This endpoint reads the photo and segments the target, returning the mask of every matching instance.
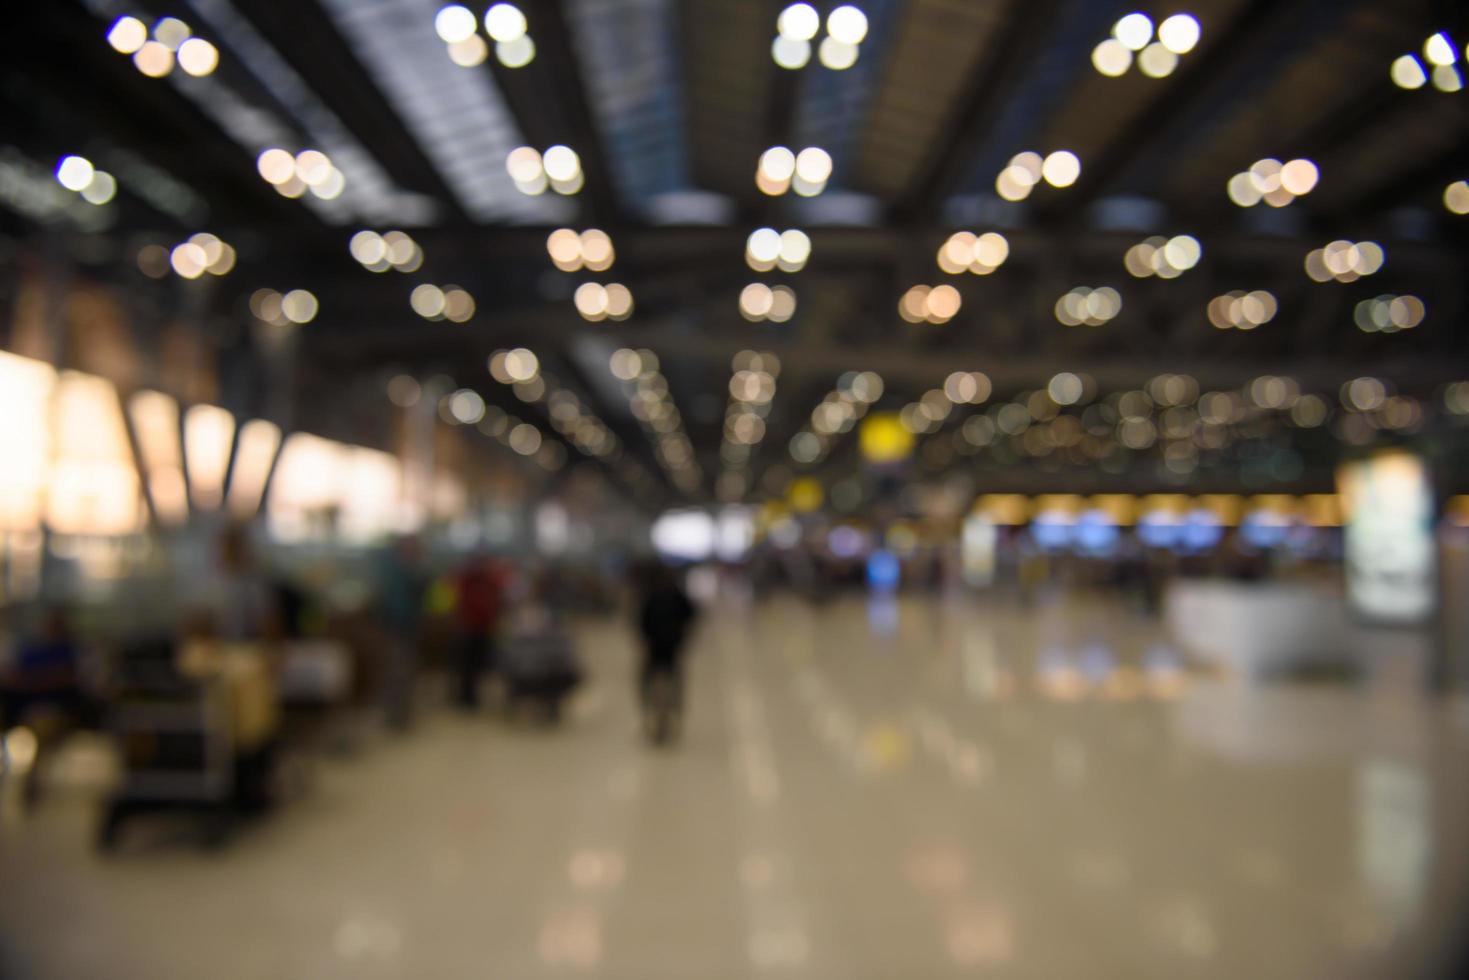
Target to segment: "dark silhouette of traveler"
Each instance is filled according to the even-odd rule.
[[[384,667],[384,705],[389,726],[399,730],[406,728],[411,720],[414,687],[416,682],[421,648],[424,605],[428,582],[423,570],[419,540],[412,536],[402,536],[380,555],[378,573],[378,597],[380,618],[385,634]]]
[[[0,739],[13,727],[25,726],[33,739],[34,750],[23,786],[23,802],[29,810],[39,802],[44,768],[53,750],[68,733],[79,725],[85,713],[85,700],[80,683],[80,656],[64,611],[53,609],[47,611],[36,635],[18,644],[11,665],[0,670]]]
[[[689,627],[696,614],[695,607],[670,570],[661,564],[651,564],[645,569],[638,621],[644,644],[644,656],[640,673],[640,694],[645,730],[655,742],[664,743],[672,739],[681,727],[683,710],[683,650]]]

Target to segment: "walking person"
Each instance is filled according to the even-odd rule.
[[[650,564],[645,573],[639,611],[639,626],[644,642],[644,654],[640,674],[639,691],[645,731],[654,742],[661,744],[673,739],[681,727],[683,710],[683,682],[682,657],[688,629],[696,613],[695,607],[670,570],[660,563]]]

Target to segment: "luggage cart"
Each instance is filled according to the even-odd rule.
[[[123,774],[119,785],[105,806],[97,835],[98,849],[108,851],[116,847],[123,823],[139,813],[186,809],[203,819],[204,844],[212,847],[223,843],[234,823],[235,781],[235,756],[227,688],[215,678],[195,679],[182,676],[173,666],[171,645],[162,644],[125,654],[119,666],[118,695],[108,720],[121,752]]]
[[[513,712],[516,706],[524,704],[538,704],[544,719],[553,724],[559,722],[565,698],[581,683],[583,676],[570,636],[559,628],[543,628],[514,633],[508,640],[500,660],[500,669],[506,693],[507,707]]]

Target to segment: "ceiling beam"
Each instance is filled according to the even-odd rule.
[[[297,0],[290,4],[241,3],[240,10],[367,150],[375,157],[394,182],[401,187],[434,198],[442,215],[453,215],[459,210],[454,194],[412,136],[317,0]]]
[[[505,68],[493,54],[486,63],[513,114],[520,131],[529,144],[542,151],[551,145],[564,144],[575,150],[581,161],[586,186],[578,197],[583,207],[585,221],[601,226],[616,226],[624,217],[616,191],[610,160],[587,93],[586,86],[564,0],[549,0],[530,8],[530,34],[536,46],[536,56],[530,64],[517,69]]]
[[[1261,62],[1259,38],[1300,27],[1303,36],[1310,35],[1303,22],[1317,0],[1251,0],[1230,25],[1224,36],[1204,51],[1182,59],[1173,81],[1161,88],[1150,104],[1123,127],[1096,158],[1084,162],[1080,179],[1063,195],[1037,205],[1037,212],[1059,223],[1075,226],[1090,204],[1132,171],[1198,138],[1198,128],[1205,109],[1225,89],[1236,84],[1236,77],[1253,63],[1257,70]]]
[[[1020,0],[981,56],[974,61],[968,78],[959,90],[961,94],[949,110],[947,123],[940,129],[949,136],[934,143],[905,193],[889,208],[892,219],[903,224],[933,220],[941,210],[943,202],[958,188],[990,133],[991,127],[1025,73],[1024,67],[1033,60],[1050,36],[1048,25],[1060,6],[1059,0]]]

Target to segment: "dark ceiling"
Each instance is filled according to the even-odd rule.
[[[181,0],[177,3],[53,0],[10,5],[0,83],[7,150],[48,169],[62,153],[81,153],[120,176],[121,190],[100,230],[0,210],[12,260],[27,246],[134,294],[137,328],[192,316],[229,357],[247,358],[248,296],[259,287],[309,286],[321,300],[321,315],[299,331],[296,423],[371,441],[390,374],[443,375],[526,412],[484,370],[493,350],[526,345],[656,473],[650,446],[606,372],[606,355],[621,345],[656,351],[702,466],[701,497],[714,493],[732,356],[746,347],[776,352],[783,370],[751,473],[798,471],[787,445],[844,371],[877,370],[888,386],[882,407],[901,408],[961,369],[988,373],[998,403],[1043,387],[1058,370],[1090,375],[1099,399],[1168,372],[1191,374],[1202,390],[1239,390],[1261,374],[1288,375],[1332,401],[1344,380],[1374,374],[1426,406],[1430,433],[1443,384],[1469,374],[1465,277],[1469,220],[1443,208],[1444,186],[1469,176],[1469,94],[1395,88],[1388,65],[1439,29],[1469,39],[1464,7],[1430,0],[1195,0],[1184,7],[1202,23],[1202,39],[1168,78],[1102,77],[1090,54],[1129,6],[1086,0],[859,0],[871,27],[852,70],[780,69],[769,54],[780,4],[761,0],[548,0],[523,4],[538,53],[526,68],[454,66],[433,31],[433,0]],[[1248,487],[1317,488],[1341,449],[1335,429],[1294,430],[1282,419],[1255,419],[1184,475],[1192,486],[1237,489],[1254,440],[1294,453],[1299,463]],[[146,79],[104,39],[119,14],[179,16],[221,48],[220,70],[208,78]],[[1034,458],[1001,451],[959,457],[988,487],[1022,488],[1148,487],[1166,473],[1148,461],[1100,467],[1059,455]],[[264,145],[325,148],[349,179],[341,199],[315,204],[282,198],[255,171]],[[141,244],[175,242],[204,228],[235,244],[241,261],[226,278],[146,279],[133,260]],[[1283,208],[1237,208],[1224,192],[1228,178],[1262,157],[1314,159],[1322,176],[1316,191]],[[503,172],[509,147],[561,143],[577,149],[587,182],[574,198],[521,196]],[[826,147],[835,161],[831,185],[815,198],[765,197],[753,182],[759,154],[773,145]],[[1012,204],[995,196],[994,177],[1018,151],[1064,148],[1080,156],[1080,180]],[[1338,238],[1381,242],[1389,258],[1379,274],[1352,284],[1311,282],[1302,269],[1305,252]],[[371,275],[348,256],[347,241],[359,228],[408,229],[427,256],[419,273]],[[936,249],[955,228],[1004,232],[1012,254],[993,276],[945,276],[935,265]],[[1129,277],[1122,255],[1145,236],[1186,233],[1204,244],[1200,265],[1172,281]],[[546,233],[560,225],[606,229],[618,253],[605,275],[556,272],[545,251]],[[793,274],[751,272],[743,260],[746,236],[757,226],[806,229],[814,245],[809,265]],[[1233,289],[1272,291],[1280,314],[1255,331],[1215,330],[1204,313],[1210,298]],[[1392,334],[1362,332],[1352,322],[1357,302],[1384,293],[1420,296],[1429,311],[1421,327]],[[1116,287],[1123,312],[1101,327],[1063,327],[1051,312],[1058,297],[1076,285]],[[478,303],[470,323],[426,322],[409,309],[409,291],[420,281],[463,285]],[[945,325],[904,323],[896,305],[910,285],[949,281],[962,292],[963,309]],[[570,295],[587,278],[626,283],[637,305],[627,322],[585,323]],[[749,323],[738,314],[739,290],[750,281],[787,282],[799,298],[788,323]],[[165,208],[128,178],[143,163],[192,193],[193,208]],[[856,465],[849,435],[819,465],[833,474]],[[920,456],[936,469],[954,465],[947,449]],[[950,439],[966,407],[927,440]]]

